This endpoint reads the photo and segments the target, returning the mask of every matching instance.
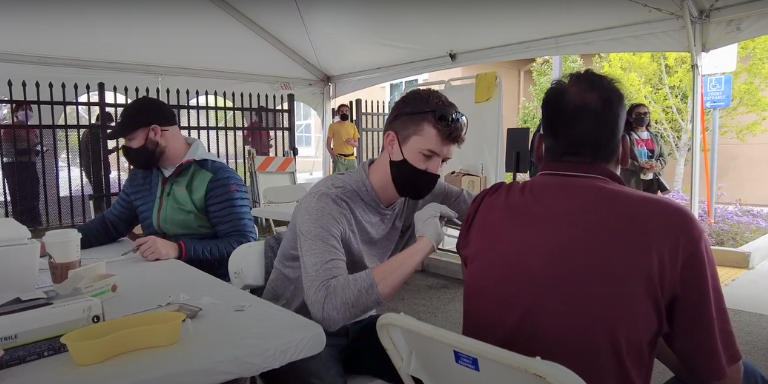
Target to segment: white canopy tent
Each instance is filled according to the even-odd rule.
[[[667,51],[691,52],[697,59],[702,52],[768,34],[768,0],[549,0],[505,2],[486,0],[448,2],[321,0],[189,0],[77,1],[31,0],[4,5],[0,17],[0,78],[66,82],[99,82],[143,86],[274,93],[279,82],[291,82],[297,100],[307,103],[329,120],[330,102],[329,84],[334,84],[335,97],[380,83],[417,74],[480,63],[553,55],[618,52]],[[694,198],[698,190],[698,161],[694,161]],[[698,149],[699,134],[693,146]]]

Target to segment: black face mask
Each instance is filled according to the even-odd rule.
[[[649,124],[650,118],[647,116],[637,116],[632,118],[632,122],[635,127],[645,127]]]
[[[395,189],[399,196],[413,200],[421,200],[428,196],[434,189],[441,175],[420,169],[411,164],[405,157],[401,147],[399,137],[398,144],[404,159],[396,161],[390,159],[389,163],[391,176]]]
[[[158,141],[152,141],[147,137],[144,144],[138,148],[133,148],[123,145],[122,150],[123,155],[127,161],[132,167],[143,170],[151,170],[158,167],[160,159],[162,156],[161,151],[158,150]]]
[[[348,121],[350,116],[347,114],[340,114],[339,116],[341,121]]]

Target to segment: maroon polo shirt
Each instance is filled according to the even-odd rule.
[[[494,185],[476,197],[463,224],[457,246],[465,271],[463,334],[467,336],[527,356],[553,361],[569,368],[589,384],[648,384],[651,378],[657,340],[662,336],[686,369],[692,374],[708,381],[725,379],[728,368],[742,359],[733,333],[710,247],[702,227],[688,210],[668,199],[627,188],[617,174],[604,167],[575,164],[543,164],[538,176],[528,182]]]

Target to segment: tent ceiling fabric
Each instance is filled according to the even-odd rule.
[[[400,0],[365,2],[346,0],[225,0],[191,0],[75,1],[31,0],[6,6],[0,14],[0,33],[7,38],[0,42],[0,61],[21,64],[39,63],[41,74],[52,67],[76,66],[82,69],[185,77],[209,78],[230,81],[272,83],[289,80],[297,87],[322,87],[327,79],[337,83],[337,95],[405,76],[478,63],[560,54],[648,51],[689,51],[680,2],[671,0],[538,0],[534,2],[481,0],[441,3]],[[690,0],[701,15],[714,6],[703,24],[704,51],[768,34],[768,0]],[[258,33],[259,27],[281,43],[271,43]],[[455,62],[447,56],[450,50],[457,54]],[[226,11],[227,4],[243,18]]]

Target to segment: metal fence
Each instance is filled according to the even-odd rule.
[[[386,120],[389,113],[389,109],[386,102],[369,100],[357,99],[349,102],[351,121],[357,126],[360,136],[357,154],[358,163],[379,157],[383,144],[383,131]],[[335,116],[336,112],[334,108],[332,115]]]
[[[112,128],[102,119],[101,124],[94,124],[97,117],[110,113],[117,119],[123,108],[132,100],[145,96],[161,99],[175,109],[183,135],[201,140],[206,147],[238,172],[247,183],[250,179],[246,164],[246,148],[252,147],[260,154],[273,156],[296,153],[295,132],[295,95],[267,95],[244,93],[189,90],[108,86],[99,82],[96,87],[50,83],[46,84],[8,81],[7,93],[0,90],[2,177],[0,185],[0,215],[13,218],[31,228],[67,227],[85,222],[111,205],[116,198],[130,169],[118,148],[121,143],[106,140],[105,133]],[[27,124],[23,115],[17,113],[27,109],[33,116]]]

